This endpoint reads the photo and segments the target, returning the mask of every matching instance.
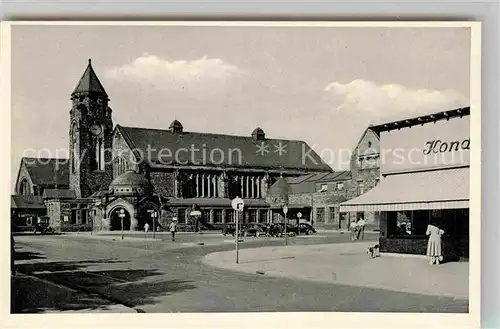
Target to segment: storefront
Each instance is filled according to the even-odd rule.
[[[380,134],[381,160],[381,176],[379,185],[363,195],[341,204],[340,212],[380,211],[380,252],[388,252],[418,254],[425,254],[427,241],[426,230],[428,224],[432,221],[445,231],[443,238],[443,254],[449,260],[468,258],[469,248],[469,180],[470,108],[464,108],[406,120],[388,123],[372,128]]]

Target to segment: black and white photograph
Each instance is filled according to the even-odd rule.
[[[7,93],[10,134],[10,195],[3,196],[10,199],[10,221],[4,219],[4,233],[10,232],[10,267],[1,269],[10,275],[10,313],[14,315],[151,313],[172,314],[281,314],[282,319],[307,313],[370,316],[374,313],[429,317],[442,315],[455,316],[458,325],[478,320],[480,259],[480,136],[480,25],[469,22],[379,23],[259,22],[190,22],[2,22],[2,41],[9,54],[2,57],[2,67],[9,70],[1,91]]]

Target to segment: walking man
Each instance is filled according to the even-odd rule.
[[[172,221],[169,226],[169,229],[171,233],[173,243],[174,241],[175,243],[175,236],[177,223],[177,219],[175,216],[172,220]]]
[[[358,239],[364,240],[364,236],[365,224],[366,224],[363,218],[360,218],[357,223],[358,235]]]
[[[148,233],[149,229],[149,225],[147,222],[144,226],[144,230],[146,234]]]
[[[351,239],[352,240],[358,239],[357,238],[357,222],[354,221],[354,220],[350,223]]]

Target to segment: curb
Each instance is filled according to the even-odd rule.
[[[380,255],[381,257],[385,256],[399,258],[405,258],[422,259],[427,259],[427,256],[425,255],[411,254],[390,253],[381,252]]]

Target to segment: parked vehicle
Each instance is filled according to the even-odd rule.
[[[229,235],[235,236],[236,234],[236,225],[234,224],[229,224],[222,229],[222,233],[224,236]],[[244,226],[240,224],[240,235],[242,235],[242,231],[244,230]]]
[[[268,229],[268,236],[275,237],[279,237],[283,234],[284,228],[284,226],[283,226],[278,223],[274,223],[270,225]]]
[[[38,217],[37,222],[34,226],[33,230],[33,234],[35,234],[39,233],[43,235],[46,234],[54,234],[55,230],[51,227],[49,225],[49,218],[47,217]]]
[[[291,226],[287,227],[287,231],[292,232],[296,235],[311,235],[317,232],[316,231],[310,224],[304,223],[300,223],[298,226],[296,225]]]
[[[268,231],[268,226],[265,224],[260,223],[257,223],[253,224],[249,224],[243,229],[242,230],[242,235],[245,236],[257,236],[255,237],[263,236],[267,235]]]

